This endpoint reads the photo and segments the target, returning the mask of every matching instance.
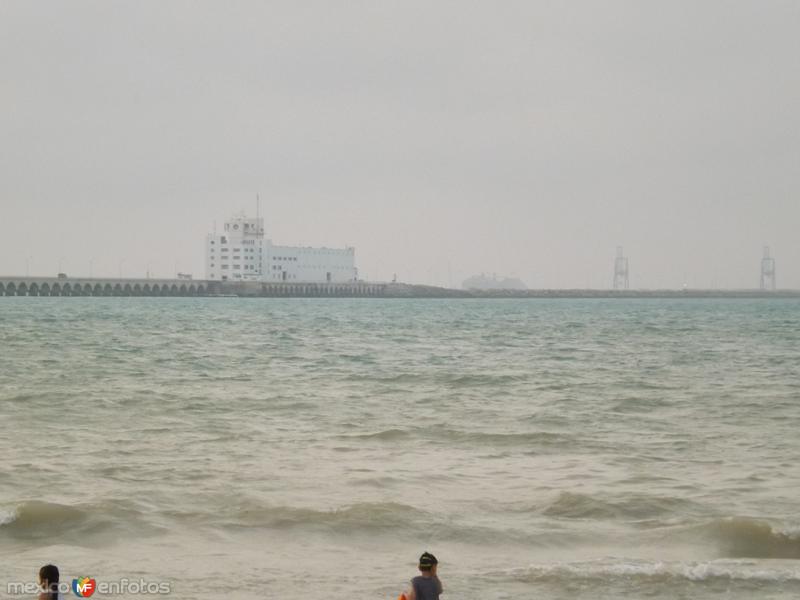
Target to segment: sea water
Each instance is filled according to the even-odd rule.
[[[415,560],[425,549],[437,555],[447,597],[460,599],[793,598],[800,596],[800,302],[793,300],[455,300],[100,298],[4,298],[0,304],[0,596],[7,596],[9,582],[33,582],[41,564],[57,563],[64,582],[83,575],[107,584],[124,580],[168,584],[171,598],[395,598],[415,573]],[[140,597],[129,589],[113,597]]]

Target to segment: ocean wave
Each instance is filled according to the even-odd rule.
[[[435,378],[436,381],[447,384],[456,388],[494,386],[510,384],[523,383],[529,379],[529,374],[515,374],[482,372],[480,373],[452,374],[443,374]]]
[[[362,440],[392,441],[407,438],[409,437],[409,432],[401,429],[393,428],[369,433],[349,434],[337,436],[339,439]]]
[[[401,503],[389,502],[365,502],[329,509],[321,509],[252,503],[229,506],[217,512],[171,513],[168,517],[191,527],[205,527],[233,531],[259,529],[312,532],[335,536],[352,535],[385,536],[421,541],[431,540],[473,544],[515,544],[524,547],[563,547],[576,542],[575,537],[562,531],[552,532],[526,532],[518,529],[489,527],[466,523]]]
[[[638,581],[642,583],[668,582],[678,579],[694,582],[707,582],[719,580],[730,581],[772,582],[784,583],[789,582],[800,583],[800,567],[792,565],[766,565],[761,562],[750,562],[725,560],[702,562],[654,561],[624,558],[615,559],[605,558],[591,561],[532,565],[526,568],[490,574],[490,576],[509,577],[517,581],[532,583],[537,582],[557,581],[596,580],[611,581],[618,579]]]
[[[530,380],[530,375],[526,373],[499,373],[488,371],[472,373],[439,372],[435,373],[400,373],[383,376],[377,376],[371,375],[367,377],[361,374],[351,374],[344,377],[348,380],[362,381],[366,379],[378,384],[406,384],[417,385],[421,382],[432,385],[446,386],[451,389],[459,389],[476,388],[512,385],[526,382]]]
[[[165,533],[179,529],[242,532],[248,530],[299,531],[335,536],[365,535],[399,537],[417,540],[438,540],[477,544],[488,543],[551,546],[565,544],[562,533],[531,534],[515,530],[498,529],[468,524],[405,504],[393,502],[365,502],[328,509],[263,504],[256,502],[219,502],[200,510],[140,510],[133,505],[112,501],[94,504],[69,505],[29,500],[10,508],[0,508],[0,539],[51,541],[79,544],[93,544],[116,540],[121,536],[137,536]]]
[[[50,538],[54,540],[71,539],[88,541],[109,532],[117,536],[122,530],[137,534],[144,532],[169,530],[176,526],[239,529],[253,528],[282,529],[305,528],[322,530],[333,533],[370,532],[393,532],[413,531],[419,534],[436,525],[437,520],[425,511],[400,503],[360,503],[329,510],[284,506],[274,506],[246,503],[198,511],[170,510],[144,512],[128,504],[112,501],[96,504],[68,505],[38,501],[26,501],[13,507],[0,509],[0,540],[4,537],[29,540]]]
[[[441,443],[466,444],[477,447],[519,447],[528,449],[533,447],[539,449],[550,447],[554,448],[574,445],[575,437],[566,434],[542,431],[516,432],[502,432],[468,431],[440,427],[432,428],[413,428],[405,429],[391,428],[374,432],[365,433],[343,434],[336,437],[340,440],[363,440],[382,441],[423,440],[433,443]]]
[[[8,536],[17,539],[41,539],[50,538],[55,540],[66,538],[78,540],[122,529],[142,533],[148,530],[144,523],[140,512],[126,503],[110,502],[88,505],[67,505],[42,501],[25,501],[13,507],[0,510],[0,538]]]
[[[1,531],[11,534],[22,533],[58,533],[63,529],[75,526],[87,518],[89,514],[84,510],[77,507],[39,501],[29,501],[4,510],[0,523]]]
[[[616,499],[602,499],[588,495],[562,491],[554,501],[541,510],[542,515],[564,519],[644,521],[672,515],[685,515],[703,512],[703,508],[689,500],[681,498],[665,496],[654,496],[638,494]]]
[[[561,446],[565,444],[573,444],[574,436],[543,431],[517,432],[493,432],[450,430],[442,430],[437,434],[442,438],[455,442],[473,444],[479,447],[484,445],[493,446],[519,446],[524,447]]]
[[[772,525],[765,520],[741,517],[731,517],[682,528],[674,534],[678,539],[685,538],[695,541],[713,543],[722,557],[731,558],[796,559],[800,559],[800,532],[794,527],[783,529]]]
[[[361,503],[330,510],[322,510],[285,506],[244,505],[225,512],[216,519],[217,523],[225,526],[271,528],[278,529],[300,527],[321,528],[338,531],[371,530],[387,530],[406,529],[415,523],[430,521],[426,512],[404,504],[387,502],[385,503]]]

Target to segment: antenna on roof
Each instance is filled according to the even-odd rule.
[[[260,216],[260,198],[258,193],[257,196],[257,214],[256,212],[257,220]]]

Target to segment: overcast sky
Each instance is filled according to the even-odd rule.
[[[258,193],[269,237],[279,244],[355,246],[357,267],[366,278],[458,285],[466,276],[482,272],[519,277],[531,287],[611,287],[615,247],[622,244],[630,261],[631,287],[757,287],[763,245],[772,246],[780,288],[800,286],[800,1],[545,1],[188,2],[0,0],[0,273],[54,275],[60,267],[68,273],[115,276],[172,275],[176,267],[202,278],[204,235],[236,211],[254,211]]]

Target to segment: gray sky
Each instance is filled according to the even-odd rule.
[[[800,287],[800,1],[768,1],[446,2],[256,2],[0,1],[0,273],[24,273],[28,256],[31,274],[56,274],[60,258],[66,273],[104,275],[126,276],[171,275],[176,267],[201,277],[204,235],[233,212],[254,207],[259,192],[268,233],[275,243],[356,247],[357,266],[365,277],[443,284],[483,271],[522,278],[530,287],[610,287],[617,244],[629,255],[632,287],[757,287],[762,245],[773,247],[779,287]]]

